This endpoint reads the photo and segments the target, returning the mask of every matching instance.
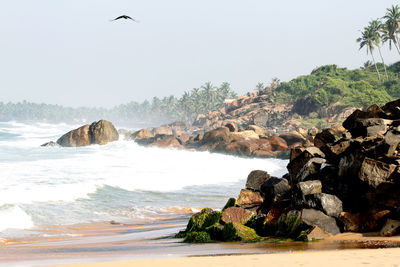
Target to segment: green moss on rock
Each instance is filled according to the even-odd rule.
[[[229,198],[227,202],[223,208],[222,211],[224,211],[226,209],[230,207],[234,207],[236,203],[236,199],[234,198]]]
[[[209,208],[205,208],[200,211],[200,212],[193,215],[191,217],[188,223],[187,227],[185,231],[188,232],[199,232],[203,231],[208,227],[212,226],[220,221],[222,215],[221,212],[215,211]]]
[[[201,231],[203,232],[191,232],[186,234],[186,238],[185,236],[184,242],[191,243],[204,243],[211,242],[211,238],[209,234],[207,232]]]
[[[265,224],[265,231],[266,235],[270,236],[287,238],[291,238],[297,240],[304,240],[304,236],[306,236],[310,227],[308,225],[304,224],[300,217],[299,213],[292,213],[290,214],[282,215],[276,222],[272,222]]]
[[[224,226],[218,223],[206,228],[206,231],[210,236],[212,240],[221,241],[223,241],[223,230]]]
[[[228,223],[224,225],[223,234],[223,241],[246,241],[259,240],[260,238],[256,233],[254,229],[251,228],[238,223]]]

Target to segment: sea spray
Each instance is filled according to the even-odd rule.
[[[255,169],[266,170],[273,175],[282,175],[285,171],[286,161],[275,159],[249,159],[206,152],[199,152],[143,147],[132,141],[118,141],[102,146],[97,145],[76,148],[40,147],[42,143],[56,139],[66,132],[77,127],[63,124],[26,124],[14,123],[0,123],[0,132],[7,132],[0,141],[0,208],[10,205],[16,205],[30,216],[34,225],[60,225],[100,221],[147,220],[160,217],[186,214],[183,210],[197,210],[207,206],[213,208],[221,208],[229,197],[238,194],[249,172]],[[19,228],[31,227],[28,223]]]

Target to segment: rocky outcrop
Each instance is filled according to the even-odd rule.
[[[97,121],[99,122],[94,122],[90,125],[85,125],[69,132],[60,137],[57,141],[57,144],[64,147],[74,147],[87,146],[92,144],[96,144],[103,145],[115,141],[119,140],[119,135],[112,123],[104,120]]]
[[[281,177],[271,177],[265,172],[258,170],[250,173],[246,183],[246,188],[240,191],[237,202],[230,200],[230,207],[224,211],[223,219],[218,223],[225,225],[235,223],[235,228],[250,227],[261,237],[268,236],[291,238],[298,240],[311,240],[338,234],[345,231],[361,232],[379,231],[384,237],[400,234],[400,99],[380,107],[373,105],[365,111],[356,110],[342,123],[347,132],[341,127],[323,130],[314,141],[315,146],[292,147],[287,168],[289,173]]]

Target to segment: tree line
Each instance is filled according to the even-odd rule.
[[[356,40],[360,45],[359,49],[362,50],[365,46],[367,54],[370,54],[372,59],[372,63],[375,67],[379,80],[381,79],[381,74],[378,67],[377,63],[375,59],[374,52],[376,47],[380,56],[384,70],[386,80],[389,80],[387,69],[381,51],[381,47],[388,43],[390,51],[394,45],[400,56],[400,47],[399,38],[398,34],[400,33],[400,10],[398,5],[392,5],[392,7],[386,9],[386,14],[381,18],[376,19],[372,19],[369,23],[361,32],[361,36]],[[364,67],[368,69],[370,62],[367,62]]]
[[[141,103],[134,101],[111,108],[90,108],[86,107],[74,108],[57,105],[32,103],[25,101],[17,103],[6,103],[0,102],[0,121],[16,120],[23,121],[38,121],[59,122],[78,123],[86,121],[90,122],[95,120],[106,119],[119,124],[146,125],[151,125],[176,121],[183,121],[189,123],[193,122],[198,114],[204,113],[221,109],[225,99],[237,98],[237,94],[232,89],[229,83],[225,82],[218,86],[214,86],[210,81],[200,87],[187,91],[179,98],[172,96],[160,98],[154,96],[151,101],[146,100]]]

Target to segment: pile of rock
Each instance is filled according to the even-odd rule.
[[[229,123],[224,126],[204,133],[195,130],[189,126],[184,127],[180,126],[165,125],[158,128],[142,129],[129,135],[129,138],[142,145],[164,147],[170,147],[184,149],[207,150],[226,154],[255,157],[272,157],[287,156],[290,147],[306,145],[312,143],[313,137],[310,132],[302,130],[282,133],[276,133],[256,125],[250,125],[245,128],[243,128],[234,123]]]
[[[85,125],[71,131],[65,134],[58,139],[56,143],[52,142],[45,143],[41,146],[54,146],[59,145],[65,147],[75,147],[86,146],[90,145],[95,144],[103,145],[113,141],[117,141],[119,139],[119,135],[117,131],[111,122],[105,120],[101,120],[97,122],[94,122],[90,125]]]
[[[281,178],[273,177],[262,171],[253,171],[248,177],[245,189],[241,191],[236,201],[228,202],[233,206],[223,210],[218,221],[214,220],[206,228],[186,229],[180,236],[197,236],[193,232],[205,232],[214,240],[225,240],[226,235],[214,236],[215,229],[220,229],[223,234],[228,226],[235,240],[248,239],[243,233],[252,233],[251,228],[259,236],[281,236],[304,240],[317,239],[347,231],[356,232],[380,231],[382,236],[391,236],[400,232],[400,158],[399,154],[400,134],[400,99],[380,107],[376,105],[369,107],[366,111],[356,110],[343,122],[343,127],[349,131],[341,135],[335,133],[333,129],[326,129],[316,135],[313,146],[291,148],[289,165],[287,165],[288,173]],[[191,220],[197,220],[195,215]]]

